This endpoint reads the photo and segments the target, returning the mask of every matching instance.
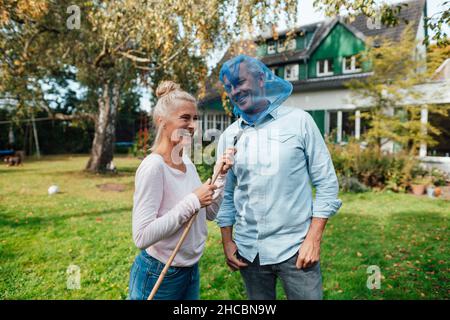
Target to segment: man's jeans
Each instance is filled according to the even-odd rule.
[[[321,300],[323,296],[322,280],[319,262],[305,269],[297,269],[295,265],[298,257],[298,253],[286,261],[276,264],[260,266],[258,254],[252,263],[237,254],[238,258],[244,261],[249,266],[239,269],[246,287],[247,295],[250,300],[276,300],[276,281],[278,276],[281,280],[288,300]]]
[[[199,300],[200,284],[198,262],[196,264],[190,267],[176,267],[170,266],[160,287],[154,297],[154,300]],[[154,286],[164,266],[164,264],[151,256],[144,249],[136,258],[130,271],[129,292],[128,300],[146,300]]]

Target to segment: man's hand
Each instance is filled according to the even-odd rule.
[[[320,218],[312,218],[312,221],[305,239],[300,248],[298,257],[296,263],[296,268],[301,269],[307,268],[318,262],[320,259],[320,248],[321,240],[324,229],[328,219]]]
[[[315,241],[312,239],[307,237],[302,244],[300,248],[298,257],[296,263],[296,268],[301,269],[307,268],[311,266],[315,263],[319,261],[320,257],[320,241]]]
[[[242,267],[244,267],[248,266],[248,265],[237,258],[236,254],[238,249],[237,248],[236,244],[232,241],[228,241],[223,243],[224,255],[225,253],[227,264],[234,272]]]
[[[230,168],[231,168],[234,163],[234,156],[236,153],[237,149],[233,147],[229,148],[227,148],[225,152],[217,162],[214,169],[214,172],[218,171],[222,164],[224,164],[223,165],[220,172],[221,175],[225,175]]]
[[[229,226],[227,227],[221,227],[222,242],[227,264],[233,271],[237,270],[248,265],[237,258],[236,253],[239,251],[232,237],[233,227]]]

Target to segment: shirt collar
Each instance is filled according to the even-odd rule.
[[[268,118],[273,119],[277,119],[279,115],[279,109],[283,106],[278,106],[280,107],[276,108],[267,114],[264,118],[259,121],[261,123],[263,123],[267,121],[266,119]],[[241,117],[240,117],[238,121],[240,128],[243,129],[250,126],[254,126],[255,125],[251,125],[247,122]]]

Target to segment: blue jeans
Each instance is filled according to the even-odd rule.
[[[153,300],[199,300],[200,284],[198,262],[190,267],[169,267],[169,268]],[[151,256],[143,249],[135,260],[130,271],[129,292],[128,300],[146,300],[150,294],[152,289],[156,282],[164,266],[164,264]]]
[[[250,262],[238,254],[238,258],[244,261],[249,266],[239,269],[245,284],[247,295],[250,300],[276,300],[276,281],[279,276],[288,300],[321,300],[323,295],[321,271],[319,262],[305,269],[297,269],[295,265],[298,257],[298,253],[286,261],[276,264],[260,266],[259,261],[259,256],[257,255],[254,261]]]

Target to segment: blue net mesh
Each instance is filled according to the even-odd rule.
[[[277,76],[265,65],[260,61],[254,58],[244,55],[239,55],[225,62],[221,68],[219,77],[233,106],[233,112],[236,116],[240,116],[248,123],[253,124],[264,118],[264,116],[276,109],[288,98],[292,91],[292,84],[289,82]]]

